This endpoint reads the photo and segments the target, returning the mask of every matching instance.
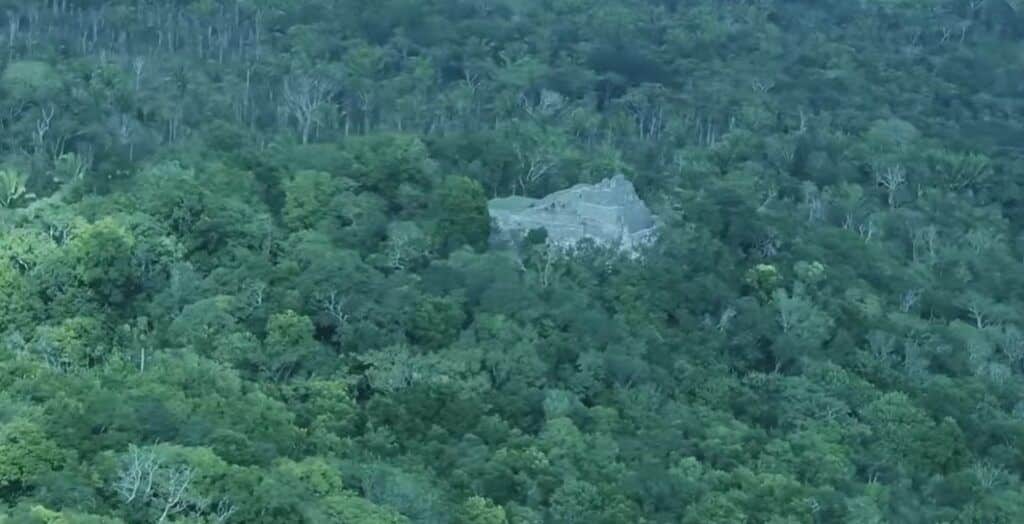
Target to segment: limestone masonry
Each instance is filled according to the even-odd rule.
[[[654,216],[637,194],[631,182],[620,174],[596,184],[580,184],[538,199],[515,196],[490,200],[489,208],[494,227],[492,242],[499,245],[517,244],[530,230],[543,229],[547,231],[547,243],[563,249],[571,249],[584,239],[590,239],[599,246],[616,248],[630,254],[637,254],[639,249],[655,240],[657,227]]]

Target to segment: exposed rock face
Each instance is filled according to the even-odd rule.
[[[657,228],[654,216],[636,193],[633,185],[621,174],[595,184],[581,184],[551,194],[543,198],[510,197],[494,199],[489,202],[489,209],[493,224],[492,242],[499,245],[516,245],[532,230],[545,229],[548,244],[563,249],[571,249],[584,239],[590,239],[599,246],[616,248],[631,255],[639,254],[637,250],[655,240]]]

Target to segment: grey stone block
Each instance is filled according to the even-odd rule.
[[[493,225],[492,245],[518,246],[531,230],[545,229],[548,244],[566,250],[574,249],[582,240],[589,239],[599,246],[617,249],[632,255],[640,254],[638,250],[656,240],[657,224],[654,216],[637,194],[632,183],[620,174],[596,184],[580,184],[537,199],[516,196],[494,199],[488,203]]]

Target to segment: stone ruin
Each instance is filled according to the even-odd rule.
[[[539,199],[515,196],[494,199],[489,202],[489,210],[492,220],[492,244],[498,246],[519,246],[530,231],[542,229],[547,232],[547,244],[563,250],[571,250],[587,238],[598,246],[616,249],[630,256],[637,256],[641,248],[656,240],[657,225],[654,216],[637,194],[632,183],[620,174],[595,184],[579,184],[567,189],[555,192]]]

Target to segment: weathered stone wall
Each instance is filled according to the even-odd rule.
[[[657,228],[654,216],[637,194],[633,185],[621,174],[596,184],[580,184],[539,199],[520,197],[509,197],[490,200],[489,209],[494,225],[494,243],[500,245],[516,245],[530,230],[543,229],[547,231],[547,243],[566,250],[575,247],[582,239],[590,239],[597,245],[615,248],[634,254],[642,247],[655,240]]]

